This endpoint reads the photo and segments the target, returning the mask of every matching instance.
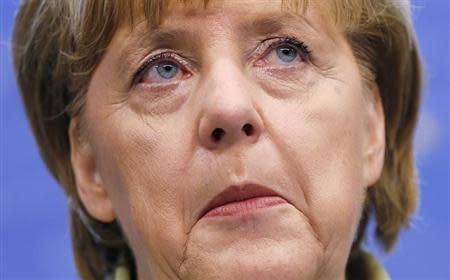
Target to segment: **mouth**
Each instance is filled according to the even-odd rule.
[[[253,212],[259,209],[271,207],[282,204],[288,203],[288,201],[275,191],[265,186],[254,184],[247,184],[243,185],[234,185],[230,186],[213,198],[201,212],[200,218],[210,218],[232,216],[242,216]]]

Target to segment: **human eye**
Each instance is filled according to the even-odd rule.
[[[189,72],[186,66],[187,63],[178,55],[174,53],[170,52],[166,52],[158,54],[152,56],[143,62],[136,72],[133,77],[133,85],[144,84],[154,86],[162,86],[166,84],[173,84],[179,82],[184,79],[190,76]]]
[[[258,47],[260,53],[259,58],[256,62],[256,66],[267,67],[273,67],[275,68],[295,66],[308,61],[311,53],[306,44],[292,37],[283,37],[279,38],[274,38],[268,39],[262,42],[260,47]]]

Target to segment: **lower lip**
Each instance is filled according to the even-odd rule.
[[[278,196],[268,196],[264,197],[258,197],[236,202],[229,203],[215,208],[206,213],[204,217],[214,217],[235,216],[239,216],[247,214],[252,212],[258,209],[271,207],[277,205],[287,203],[286,200]]]

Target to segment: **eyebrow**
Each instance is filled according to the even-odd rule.
[[[283,30],[290,29],[295,26],[297,28],[306,25],[311,28],[314,28],[305,18],[299,15],[285,12],[281,13],[272,13],[268,14],[260,15],[255,18],[246,21],[242,23],[238,26],[238,30],[239,34],[245,38],[249,36],[262,36],[277,33]]]
[[[199,39],[197,34],[190,30],[184,29],[168,29],[170,30],[162,29],[157,29],[154,31],[152,31],[149,37],[149,41],[153,43],[157,48],[171,47],[172,48],[178,48],[181,46],[185,47],[188,46],[199,46]]]

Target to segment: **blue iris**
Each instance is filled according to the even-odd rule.
[[[175,63],[168,61],[160,63],[156,67],[156,69],[159,75],[164,79],[170,79],[174,77],[175,77],[178,72],[178,67]]]
[[[281,61],[285,63],[289,63],[295,60],[296,59],[298,54],[296,49],[292,47],[288,46],[280,46],[276,48],[276,52],[278,57]]]

